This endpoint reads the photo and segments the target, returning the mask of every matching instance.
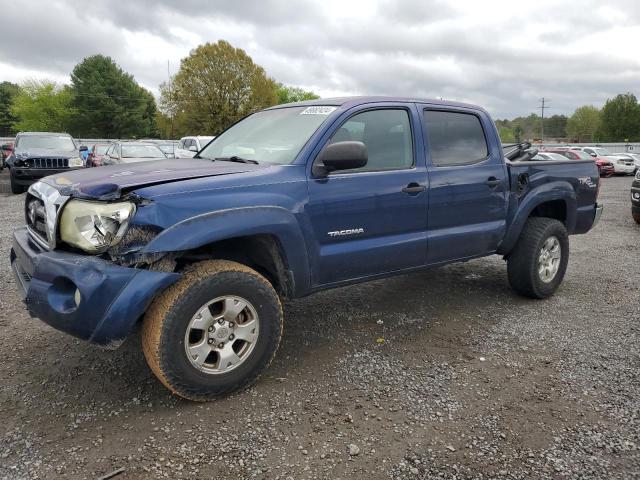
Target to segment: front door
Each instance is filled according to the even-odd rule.
[[[307,209],[316,240],[315,251],[311,252],[314,285],[325,285],[424,265],[426,260],[427,196],[427,176],[424,164],[416,165],[415,123],[411,109],[399,107],[372,109],[353,114],[336,129],[329,142],[353,140],[365,142],[368,152],[368,165],[358,169],[331,173],[327,178],[309,178],[309,202]]]

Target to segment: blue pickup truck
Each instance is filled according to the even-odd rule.
[[[277,106],[247,116],[210,142],[194,158],[121,165],[58,174],[31,185],[25,199],[26,226],[15,230],[10,260],[30,314],[63,331],[103,346],[116,348],[140,321],[142,348],[151,369],[163,384],[182,397],[203,401],[250,384],[267,367],[276,353],[283,330],[282,301],[327,289],[499,253],[506,261],[509,282],[517,293],[539,299],[554,294],[564,276],[569,256],[569,235],[586,233],[595,225],[603,208],[597,202],[600,175],[593,160],[536,161],[520,146],[503,149],[492,120],[484,109],[468,104],[403,98],[363,97],[328,99]]]

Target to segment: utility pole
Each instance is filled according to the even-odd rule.
[[[170,62],[168,59],[167,63],[168,83],[169,94],[169,98],[171,117],[171,140],[174,140],[174,112],[172,96],[171,74],[170,73]]]
[[[541,120],[542,118],[541,125],[541,142],[544,143],[544,113],[547,103],[548,105],[548,100],[543,97],[540,100],[541,103],[539,107],[538,107],[541,111]]]

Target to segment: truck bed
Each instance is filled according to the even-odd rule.
[[[510,188],[507,218],[507,223],[515,227],[522,217],[522,212],[528,211],[528,204],[539,203],[542,196],[546,199],[545,209],[556,209],[564,219],[568,234],[578,234],[587,233],[594,223],[596,212],[596,203],[600,179],[597,167],[593,160],[539,161],[512,161],[505,159]],[[508,252],[517,239],[507,236],[500,247],[501,253]],[[532,206],[535,215],[545,216],[545,211],[536,212]],[[511,227],[512,231],[520,229]]]

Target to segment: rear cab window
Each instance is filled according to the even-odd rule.
[[[471,165],[485,160],[489,154],[485,133],[479,117],[474,114],[455,111],[433,110],[424,110],[424,117],[427,134],[427,148],[433,165],[439,167]]]

